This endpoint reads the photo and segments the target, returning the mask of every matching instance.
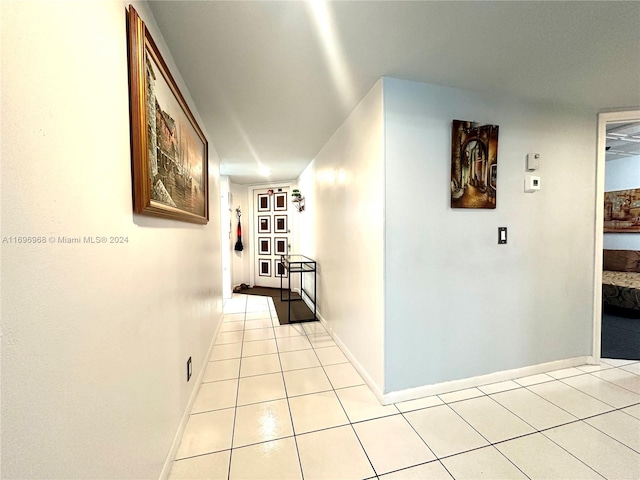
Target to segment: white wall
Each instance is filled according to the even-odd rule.
[[[2,118],[2,237],[22,235],[51,236],[122,236],[129,239],[127,244],[2,244],[2,478],[136,478],[158,478],[196,381],[186,382],[186,359],[192,355],[195,378],[206,361],[207,351],[221,317],[221,288],[218,159],[210,142],[210,222],[203,226],[132,214],[125,6],[130,2],[104,1],[84,2],[2,2],[1,110]],[[136,8],[148,26],[196,117],[197,113],[145,3],[136,3]]]
[[[379,81],[339,129],[298,179],[298,187],[306,198],[305,211],[299,215],[296,251],[318,261],[318,310],[338,338],[381,392],[384,381],[383,374],[383,241],[384,215],[382,82]]]
[[[224,300],[230,299],[232,295],[232,268],[231,264],[232,250],[231,238],[233,229],[232,224],[232,219],[234,215],[232,207],[229,202],[230,200],[230,181],[228,176],[220,176],[220,219],[221,241],[221,256],[222,278],[222,291]]]
[[[640,156],[635,156],[606,161],[605,166],[605,192],[640,188]],[[604,233],[603,243],[604,249],[640,250],[640,234],[634,233]]]
[[[233,198],[233,202],[231,216],[232,226],[231,241],[232,283],[232,287],[243,283],[250,284],[250,232],[249,228],[250,222],[250,214],[248,200],[248,189],[246,185],[241,185],[230,183],[230,187]],[[242,240],[244,249],[240,252],[233,250],[237,240],[237,228],[238,220],[236,214],[236,208],[241,207],[241,218]]]
[[[394,391],[591,354],[593,294],[596,112],[531,103],[527,101],[393,79],[384,78],[384,96],[386,144],[385,317],[385,393]],[[493,210],[452,210],[450,204],[451,121],[456,119],[499,124],[498,181],[497,208]],[[532,194],[523,193],[526,153],[542,153],[542,190]],[[508,227],[508,245],[497,245],[497,227]]]

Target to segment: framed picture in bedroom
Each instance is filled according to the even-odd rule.
[[[640,188],[635,189],[604,192],[604,233],[640,233]]]
[[[496,209],[497,185],[498,133],[500,128],[496,125],[484,124],[468,121],[452,120],[451,175],[450,187],[451,199],[451,208]]]
[[[133,208],[135,213],[206,225],[209,219],[208,198],[208,143],[201,129],[189,108],[160,52],[145,25],[131,4],[128,9],[128,47],[132,170],[133,190]]]

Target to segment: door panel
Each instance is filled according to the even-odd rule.
[[[290,224],[289,187],[282,187],[272,188],[267,188],[254,190],[254,225],[256,225],[253,244],[255,254],[254,277],[256,286],[280,288],[280,276],[284,271],[280,263],[281,255],[288,254],[290,243]]]

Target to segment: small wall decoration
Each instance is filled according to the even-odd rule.
[[[640,233],[640,188],[635,189],[607,192],[604,193],[604,233]]]
[[[277,259],[275,260],[274,261],[275,268],[274,270],[275,274],[274,276],[286,278],[288,277],[288,273],[281,261],[281,260]]]
[[[270,277],[271,275],[271,260],[269,259],[259,259],[259,276],[266,276]]]
[[[300,212],[304,211],[305,207],[305,199],[302,195],[298,189],[293,189],[292,192],[292,200],[293,204],[298,212]]]
[[[483,124],[467,121],[454,120],[452,126],[451,189],[451,208],[469,208],[496,209],[498,135],[499,127],[495,125]]]
[[[274,233],[287,233],[287,216],[285,215],[274,215]]]
[[[287,209],[287,194],[286,192],[282,192],[280,193],[276,193],[274,197],[275,198],[274,209],[276,211],[286,211]]]
[[[271,217],[269,216],[258,216],[258,233],[271,233],[271,229],[270,224]]]
[[[135,213],[169,218],[193,223],[206,224],[209,218],[208,203],[208,143],[175,82],[154,41],[134,8],[130,4],[128,12],[128,45],[133,187],[133,204]]]
[[[274,239],[275,245],[274,250],[275,248],[275,255],[286,255],[287,253],[287,249],[288,245],[286,237],[275,237]]]
[[[271,238],[269,237],[258,237],[259,250],[259,254],[262,255],[271,255]]]
[[[258,194],[257,199],[258,197],[258,211],[261,212],[266,212],[270,211],[270,196],[267,194]]]
[[[237,231],[237,241],[234,247],[235,252],[236,251],[243,251],[242,237],[241,218],[241,210],[239,205],[236,211],[236,215],[238,220]]]

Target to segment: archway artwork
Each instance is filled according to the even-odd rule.
[[[452,126],[451,192],[451,208],[469,208],[496,209],[498,132],[500,128],[496,125],[482,124],[466,121],[454,120]]]

